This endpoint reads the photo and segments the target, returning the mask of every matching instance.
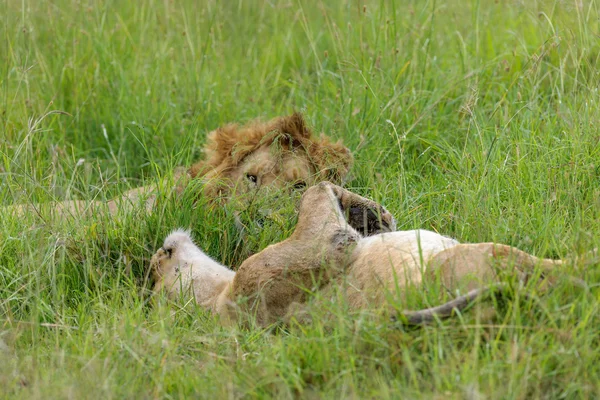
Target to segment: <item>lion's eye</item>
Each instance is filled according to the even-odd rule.
[[[303,189],[307,186],[305,181],[299,181],[295,183],[294,183],[293,187],[295,188],[293,189],[299,190]]]
[[[246,176],[246,177],[249,181],[253,183],[257,183],[257,176],[252,174],[247,173]]]

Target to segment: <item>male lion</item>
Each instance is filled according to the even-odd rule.
[[[453,310],[461,309],[478,296],[493,288],[490,284],[498,279],[497,273],[503,270],[513,271],[523,280],[532,275],[537,265],[545,272],[561,265],[564,261],[537,258],[510,246],[492,243],[462,244],[455,240],[427,230],[393,231],[395,223],[391,215],[380,205],[328,182],[323,182],[309,189],[303,194],[296,229],[288,239],[270,246],[245,260],[235,273],[204,254],[192,241],[188,233],[176,230],[166,238],[162,247],[152,256],[151,267],[155,282],[154,291],[166,290],[170,298],[191,292],[199,305],[218,314],[226,321],[239,317],[238,311],[255,315],[258,323],[264,325],[292,317],[306,299],[308,293],[316,289],[327,299],[338,288],[342,288],[350,308],[381,307],[385,302],[386,293],[401,293],[410,285],[419,285],[426,281],[435,283],[437,278],[451,292],[461,289],[470,292],[452,301],[434,308],[404,313],[410,323],[420,323],[451,315]]]
[[[175,190],[180,191],[195,179],[202,179],[203,193],[212,200],[226,200],[235,195],[255,193],[268,188],[276,189],[303,188],[324,180],[329,180],[340,183],[347,174],[352,161],[350,151],[339,142],[333,143],[325,136],[315,137],[306,124],[301,114],[295,113],[289,116],[279,117],[267,122],[255,121],[243,126],[228,124],[209,133],[204,150],[205,156],[204,160],[194,163],[189,169],[175,172]],[[52,210],[57,216],[91,214],[101,209],[106,209],[112,214],[143,202],[148,212],[154,208],[157,196],[158,185],[151,185],[130,190],[107,202],[78,200],[57,202],[51,205]],[[12,211],[20,215],[38,210],[39,204],[15,205]]]

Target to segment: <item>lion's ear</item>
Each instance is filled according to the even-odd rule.
[[[349,149],[343,145],[340,141],[333,143],[326,137],[321,137],[320,140],[314,142],[312,146],[308,149],[312,160],[317,169],[317,177],[321,180],[327,180],[340,185],[347,175],[351,166],[353,161],[353,157]]]
[[[305,122],[304,117],[299,112],[294,112],[292,115],[288,116],[281,117],[275,120],[275,125],[273,130],[276,130],[282,133],[290,135],[294,139],[301,140],[311,138],[312,132],[308,127]]]
[[[328,180],[337,183],[341,183],[348,173],[353,160],[350,150],[344,146],[341,142],[332,143],[328,138],[324,137],[317,139],[312,137],[312,132],[308,127],[301,113],[295,111],[292,115],[279,118],[276,123],[276,128],[279,132],[287,134],[305,146],[308,144],[308,151],[313,163],[317,169],[317,177],[322,180]]]

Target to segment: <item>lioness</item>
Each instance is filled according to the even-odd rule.
[[[346,175],[352,162],[351,152],[340,142],[333,143],[325,136],[315,137],[306,124],[301,114],[295,113],[289,116],[279,117],[267,122],[255,121],[243,126],[228,124],[209,133],[204,149],[205,157],[187,169],[178,170],[175,174],[175,190],[180,191],[194,179],[203,180],[202,192],[212,200],[226,200],[233,196],[259,192],[267,188],[283,190],[288,188],[297,189],[306,187],[323,180],[329,180],[340,183]],[[118,197],[107,202],[99,201],[68,200],[51,204],[52,211],[56,216],[91,214],[101,209],[106,209],[112,214],[142,202],[149,212],[154,208],[158,189],[157,184],[129,190]],[[20,215],[38,211],[39,205],[33,204],[11,206],[8,211]]]
[[[236,273],[208,257],[193,243],[188,233],[176,230],[166,238],[162,247],[152,256],[151,267],[155,282],[154,291],[166,290],[170,297],[176,297],[191,291],[198,304],[220,315],[226,321],[235,319],[238,312],[255,314],[258,324],[265,325],[290,318],[306,299],[307,293],[315,289],[321,291],[325,298],[337,287],[342,287],[350,308],[380,307],[384,302],[386,293],[402,292],[409,284],[418,285],[427,280],[434,282],[436,278],[452,293],[459,288],[470,292],[450,302],[430,309],[404,313],[410,323],[418,323],[432,320],[436,316],[447,316],[491,288],[490,283],[498,280],[497,273],[502,270],[514,271],[520,279],[527,279],[538,265],[544,272],[561,265],[563,261],[538,258],[510,246],[492,243],[462,244],[455,240],[427,230],[393,231],[395,224],[392,216],[380,205],[328,182],[323,182],[308,189],[302,197],[297,225],[292,235],[286,240],[270,246],[245,260]]]

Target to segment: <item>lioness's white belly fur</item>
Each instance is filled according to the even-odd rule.
[[[418,229],[419,230],[399,231],[383,233],[361,239],[358,244],[355,251],[359,252],[372,251],[376,248],[379,249],[384,249],[388,252],[392,251],[396,254],[403,254],[417,262],[426,261],[434,255],[446,249],[456,246],[459,242],[456,240],[428,230]]]
[[[381,288],[382,284],[387,290],[394,290],[396,286],[403,287],[409,284],[421,284],[428,262],[438,253],[458,245],[458,241],[427,230],[409,230],[384,233],[360,239],[353,253],[353,259],[348,271],[351,286],[355,289],[350,292],[350,296],[364,295],[368,297],[383,294]]]

